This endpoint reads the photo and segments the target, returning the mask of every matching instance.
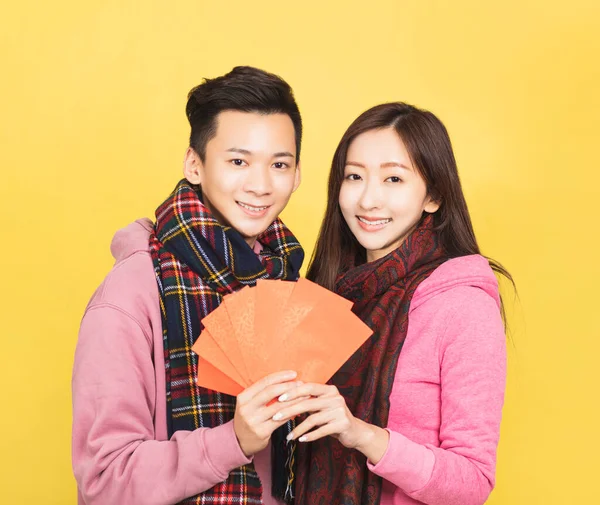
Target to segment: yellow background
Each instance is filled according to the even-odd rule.
[[[518,282],[519,301],[506,292],[513,330],[508,385],[497,471],[498,485],[488,503],[498,505],[598,503],[600,325],[598,321],[599,246],[598,233],[600,109],[600,3],[596,1],[507,0],[500,2],[423,0],[318,2],[174,1],[35,2],[25,0],[4,4],[0,22],[0,169],[2,360],[0,371],[0,503],[75,504],[75,485],[70,466],[70,374],[79,321],[89,296],[112,265],[108,247],[113,232],[139,216],[149,216],[178,180],[188,132],[184,111],[187,91],[204,77],[218,76],[238,64],[252,64],[280,74],[293,85],[306,124],[303,151],[304,182],[283,216],[311,253],[325,203],[325,183],[332,154],[345,128],[364,109],[382,101],[403,100],[431,109],[445,121],[453,140],[466,195],[483,251],[504,263]]]

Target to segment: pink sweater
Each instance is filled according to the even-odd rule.
[[[159,297],[148,247],[150,222],[144,219],[116,233],[111,248],[116,264],[92,298],[82,320],[73,373],[73,466],[79,492],[79,505],[170,505],[209,488],[225,479],[230,471],[249,462],[240,449],[231,422],[213,429],[201,428],[191,432],[178,432],[168,441],[166,425],[165,382]],[[385,478],[381,504],[475,505],[483,503],[494,485],[495,461],[505,380],[505,341],[499,313],[496,281],[484,258],[473,256],[449,261],[440,267],[418,289],[412,301],[407,339],[401,354],[391,399],[390,442],[385,456],[370,470]],[[264,488],[264,504],[276,505],[270,494],[270,452],[268,448],[253,459]]]

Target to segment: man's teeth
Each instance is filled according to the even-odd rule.
[[[239,202],[237,203],[244,208],[245,208],[252,211],[260,211],[264,210],[268,208],[268,206],[260,207],[255,207]]]
[[[358,217],[359,220],[364,223],[368,225],[374,226],[384,224],[386,224],[392,220],[390,219],[384,219],[375,221],[371,221]]]

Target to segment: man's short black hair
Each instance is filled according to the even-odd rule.
[[[302,122],[300,113],[291,88],[288,83],[278,76],[250,66],[237,66],[225,75],[212,79],[205,79],[203,83],[189,91],[186,112],[191,128],[190,145],[204,162],[206,153],[206,145],[216,134],[218,114],[226,110],[267,114],[280,113],[287,114],[291,119],[295,130],[296,152],[296,160],[299,162],[302,133]]]

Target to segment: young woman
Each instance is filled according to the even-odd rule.
[[[448,133],[436,115],[399,102],[376,106],[362,114],[348,129],[335,152],[329,182],[328,203],[308,278],[355,302],[354,311],[373,329],[373,336],[352,356],[327,385],[303,384],[282,396],[277,419],[288,419],[307,411],[312,413],[290,433],[289,439],[299,439],[295,504],[383,504],[476,505],[484,503],[495,483],[495,463],[505,384],[505,339],[498,285],[493,270],[513,280],[499,264],[481,257],[461,187]],[[286,402],[309,397],[293,405]]]

